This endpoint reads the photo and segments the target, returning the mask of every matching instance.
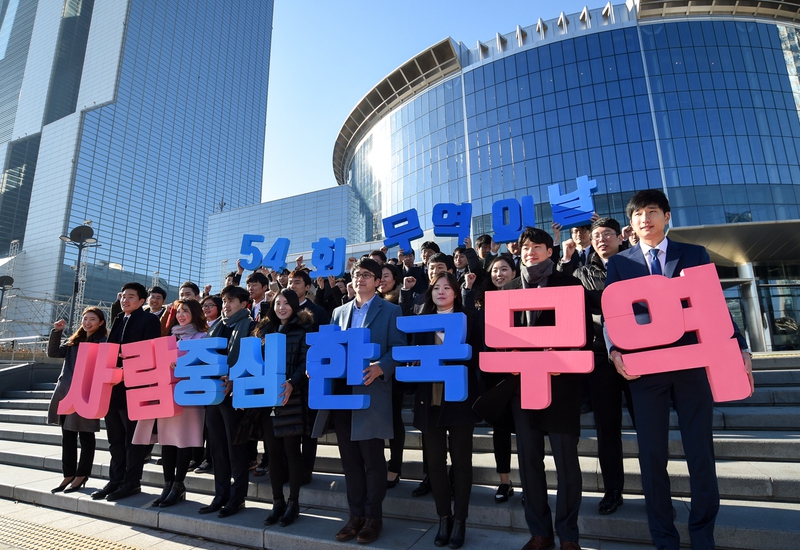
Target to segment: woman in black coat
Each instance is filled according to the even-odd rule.
[[[265,318],[255,328],[254,335],[263,338],[270,333],[280,333],[286,335],[286,381],[281,386],[284,391],[280,394],[283,406],[261,409],[261,419],[268,455],[274,459],[270,461],[270,476],[273,494],[273,506],[271,514],[264,521],[265,525],[279,524],[285,526],[292,524],[299,515],[299,492],[304,472],[301,451],[301,438],[308,430],[307,421],[307,379],[305,371],[307,349],[306,335],[313,320],[311,313],[300,309],[298,296],[292,289],[283,289],[273,299]],[[284,500],[283,485],[287,477],[287,465],[290,490],[288,502]],[[285,453],[286,464],[282,459]]]
[[[422,314],[462,312],[467,315],[467,343],[472,344],[472,358],[464,362],[459,361],[455,364],[466,364],[468,371],[468,395],[465,401],[457,402],[445,401],[443,397],[443,385],[439,383],[420,383],[417,387],[414,411],[414,426],[422,432],[431,487],[440,521],[439,530],[434,542],[436,546],[446,546],[449,542],[450,548],[459,548],[464,544],[465,528],[472,483],[472,442],[474,427],[479,418],[471,409],[479,393],[477,373],[478,367],[478,356],[483,340],[480,328],[475,321],[474,310],[464,311],[459,285],[454,275],[448,272],[439,272],[427,289]],[[413,336],[414,345],[433,345],[441,342],[441,334],[420,333]],[[451,487],[446,464],[448,445],[452,463],[454,508],[451,512]]]
[[[88,307],[83,311],[81,327],[61,346],[61,339],[66,323],[63,319],[55,322],[49,338],[48,357],[64,358],[64,363],[48,408],[48,424],[59,424],[62,429],[62,471],[64,478],[61,484],[52,490],[52,493],[63,492],[68,493],[76,491],[85,485],[91,473],[96,445],[95,433],[100,429],[100,419],[86,419],[75,413],[60,416],[57,412],[59,403],[68,394],[72,380],[80,342],[105,342],[107,335],[105,315],[98,307]],[[81,454],[78,463],[77,439],[80,438]]]

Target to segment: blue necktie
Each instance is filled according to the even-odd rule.
[[[651,275],[663,275],[661,265],[658,259],[658,255],[659,249],[654,248],[649,251],[651,255],[650,264]]]

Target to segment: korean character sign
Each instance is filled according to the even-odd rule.
[[[605,289],[602,298],[602,308],[608,337],[622,354],[628,375],[642,375],[705,367],[714,400],[719,402],[743,399],[750,395],[750,385],[738,342],[734,337],[734,328],[714,264],[707,264],[682,270],[680,277],[668,278],[659,274],[615,282]],[[697,342],[686,345],[674,345],[684,338],[686,333],[695,333]]]
[[[81,342],[79,346],[73,378],[66,396],[60,401],[57,412],[60,416],[75,413],[84,418],[91,419],[102,419],[108,413],[113,386],[121,382],[123,377],[123,371],[116,366],[119,353],[119,344],[107,343],[95,343]]]
[[[230,369],[230,378],[233,382],[233,408],[262,408],[279,406],[283,403],[279,396],[282,392],[281,386],[286,380],[285,372],[286,362],[286,335],[281,333],[273,333],[265,335],[262,354],[262,339],[257,337],[246,337],[241,339],[239,355],[236,364]]]
[[[221,377],[226,376],[228,372],[227,357],[216,351],[227,349],[227,339],[219,337],[194,340],[180,340],[179,345],[180,351],[185,352],[177,360],[174,376],[179,379],[174,390],[174,397],[177,404],[181,406],[198,406],[219,405],[225,397]]]
[[[134,420],[143,420],[174,417],[182,413],[182,407],[175,403],[174,391],[177,380],[174,375],[172,366],[177,362],[178,348],[176,339],[173,335],[155,339],[123,344],[121,348],[123,356],[123,368],[129,419]]]
[[[480,367],[482,371],[500,373],[519,373],[521,388],[521,408],[526,409],[546,409],[552,402],[551,375],[565,373],[587,373],[593,370],[593,352],[581,350],[566,350],[562,348],[583,348],[587,338],[584,288],[577,285],[486,292],[485,342],[488,347],[515,350],[499,352],[480,352]],[[515,312],[532,312],[554,309],[556,322],[554,326],[515,326]],[[523,351],[532,348],[538,348],[543,351]]]

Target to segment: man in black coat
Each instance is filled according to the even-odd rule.
[[[149,455],[153,445],[135,445],[131,443],[137,422],[129,419],[127,405],[125,386],[121,383],[113,387],[108,414],[105,421],[111,457],[109,482],[100,490],[94,492],[91,496],[94,500],[103,499],[115,501],[141,492],[141,480],[145,458]],[[144,311],[142,307],[148,296],[146,288],[139,283],[132,282],[122,286],[119,300],[122,312],[115,318],[107,341],[111,343],[124,344],[157,338],[161,336],[161,325],[158,317]],[[122,368],[122,348],[116,366]]]

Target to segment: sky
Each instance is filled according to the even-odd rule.
[[[272,35],[262,196],[262,202],[336,186],[332,165],[333,146],[343,122],[360,100],[383,78],[415,55],[447,37],[474,49],[478,40],[485,42],[494,40],[496,33],[506,34],[515,30],[517,25],[524,27],[535,24],[539,18],[546,20],[557,18],[562,11],[568,15],[579,13],[586,4],[591,10],[604,7],[607,1],[563,0],[557,2],[541,0],[408,0],[396,3],[383,0],[275,0]]]

